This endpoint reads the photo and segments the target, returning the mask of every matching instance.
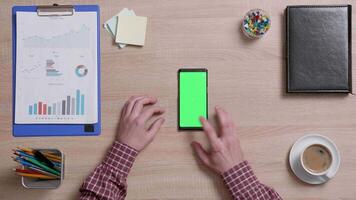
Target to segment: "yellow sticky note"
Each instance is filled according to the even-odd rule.
[[[117,26],[116,43],[121,43],[134,45],[143,46],[145,42],[146,31],[147,21],[147,17],[135,16],[119,16]]]

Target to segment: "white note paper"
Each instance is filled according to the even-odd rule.
[[[133,45],[144,46],[146,33],[147,19],[147,17],[122,15],[124,16],[118,16],[118,21],[116,37],[116,43],[120,43],[129,44]]]
[[[128,15],[126,16],[135,16],[135,12],[132,10],[127,9],[129,8],[124,8],[116,15],[110,19],[104,24],[104,28],[110,33],[114,40],[116,39],[117,28],[117,24],[118,18],[120,16]],[[127,45],[119,42],[118,45],[121,48],[123,48]]]

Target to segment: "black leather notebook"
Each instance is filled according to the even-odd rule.
[[[352,93],[351,62],[351,5],[339,5],[337,6],[288,6],[286,10],[287,38],[287,92],[329,92]]]

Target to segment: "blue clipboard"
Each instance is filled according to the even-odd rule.
[[[13,136],[16,137],[48,136],[88,136],[99,135],[101,132],[101,118],[100,79],[100,10],[98,5],[74,5],[75,12],[97,12],[97,48],[98,84],[98,122],[94,124],[15,124],[15,118],[16,78],[16,38],[16,14],[18,11],[31,12],[37,12],[37,6],[14,6],[12,9],[12,27],[13,35],[12,33],[13,57]]]

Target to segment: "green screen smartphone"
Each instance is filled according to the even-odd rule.
[[[208,117],[207,110],[208,112],[208,73],[207,69],[180,69],[178,72],[178,129],[183,130],[202,130],[202,126],[199,119],[200,115],[206,118]]]

